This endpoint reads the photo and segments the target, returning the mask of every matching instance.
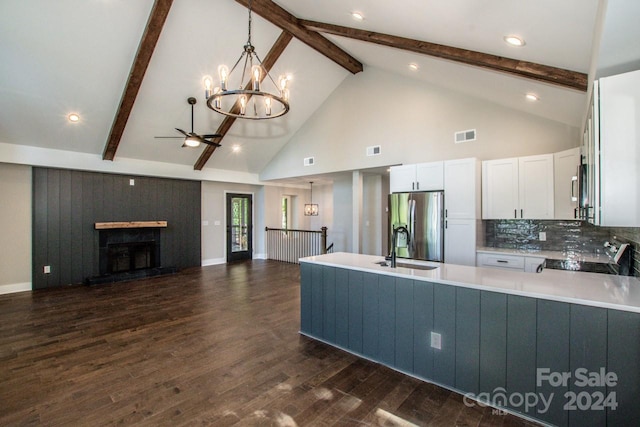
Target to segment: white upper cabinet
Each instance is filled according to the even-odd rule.
[[[573,219],[577,218],[578,197],[578,168],[581,162],[580,148],[578,147],[554,154],[554,219]]]
[[[599,202],[596,225],[611,226],[640,227],[640,70],[600,79],[595,91],[600,99],[596,106],[599,117],[599,175],[600,187]]]
[[[444,163],[445,218],[449,219],[475,219],[480,217],[480,205],[479,201],[480,193],[480,168],[479,161],[474,158],[446,161]]]
[[[390,193],[402,192],[425,191],[444,190],[444,179],[443,162],[431,162],[418,164],[404,165],[391,167],[390,176]]]
[[[483,219],[501,219],[508,218],[512,219],[517,218],[518,200],[518,158],[509,158],[482,162],[482,215]]]
[[[531,219],[554,219],[554,177],[553,154],[546,155],[521,157],[518,164],[519,168],[519,212],[520,218]]]
[[[483,171],[482,199],[483,213],[483,219],[554,219],[554,183],[553,154],[542,155],[485,161],[482,165]]]

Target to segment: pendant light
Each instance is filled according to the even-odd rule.
[[[263,65],[251,41],[252,19],[252,2],[249,0],[248,9],[248,39],[239,58],[230,71],[226,65],[218,66],[219,82],[219,87],[213,87],[213,79],[209,76],[204,76],[203,81],[208,107],[221,114],[236,118],[257,120],[270,119],[282,116],[289,111],[289,89],[287,88],[290,76],[280,76],[277,83]]]
[[[312,186],[313,182],[310,182],[310,199],[311,203],[307,204],[304,205],[304,215],[307,216],[317,216],[319,211],[318,204],[313,204],[312,191]]]

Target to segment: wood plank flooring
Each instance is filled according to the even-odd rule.
[[[91,287],[79,286],[0,296],[0,425],[119,425],[306,426],[534,426],[514,416],[493,414],[491,408],[466,407],[460,395],[404,375],[299,335],[299,266],[273,261],[253,261],[185,270],[175,275]]]

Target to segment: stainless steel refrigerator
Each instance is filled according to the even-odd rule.
[[[405,226],[409,232],[409,238],[407,242],[405,233],[397,233],[396,240],[396,257],[443,262],[444,258],[444,192],[440,191],[427,192],[397,193],[389,194],[389,253],[391,253],[393,238],[393,231],[396,227]]]

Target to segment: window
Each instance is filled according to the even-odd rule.
[[[291,224],[291,200],[290,196],[283,196],[282,198],[281,211],[281,215],[282,229],[286,229],[290,228]]]

